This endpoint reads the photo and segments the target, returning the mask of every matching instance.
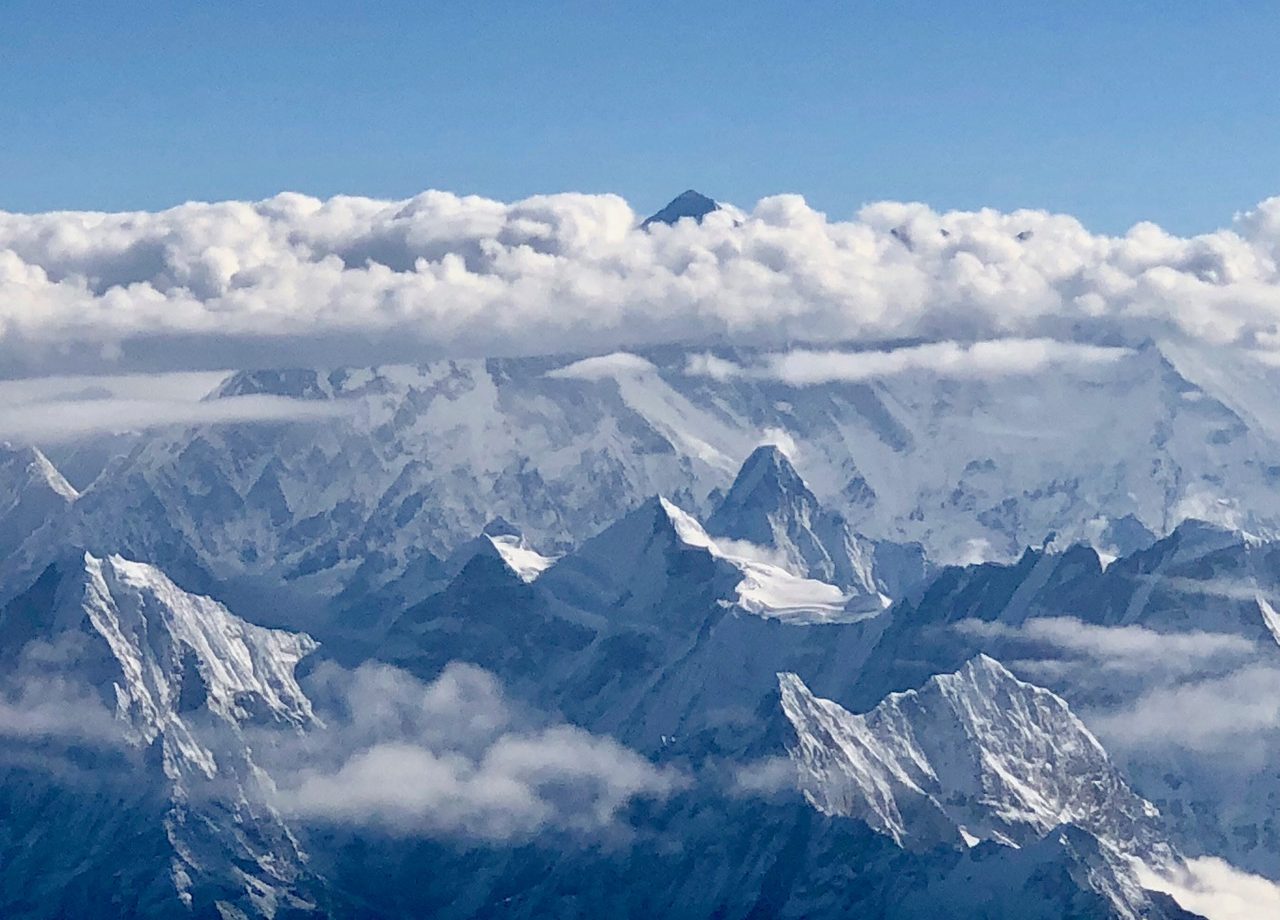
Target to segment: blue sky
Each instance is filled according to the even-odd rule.
[[[33,3],[8,1],[0,11],[0,209],[154,209],[190,199],[259,198],[287,189],[325,196],[340,192],[401,198],[428,187],[509,199],[553,191],[616,191],[647,212],[688,186],[744,206],[776,192],[797,192],[834,217],[849,217],[863,202],[884,199],[922,200],[937,208],[1035,207],[1074,213],[1095,231],[1117,232],[1148,218],[1182,234],[1212,229],[1264,197],[1280,193],[1280,3],[753,3],[525,3]]]

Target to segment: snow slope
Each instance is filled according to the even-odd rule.
[[[1268,417],[1240,401],[1231,403],[1177,370],[1157,345],[1145,345],[1108,362],[1054,366],[1027,374],[955,375],[915,368],[876,377],[790,382],[764,373],[708,374],[705,353],[667,347],[637,355],[439,362],[415,367],[244,372],[231,377],[211,398],[261,393],[335,402],[341,411],[336,419],[275,425],[205,427],[151,435],[115,464],[76,502],[71,529],[85,546],[157,563],[186,584],[197,570],[218,579],[259,578],[327,595],[354,579],[373,589],[425,559],[442,560],[499,515],[546,553],[577,545],[656,493],[702,516],[718,509],[742,461],[761,443],[794,443],[793,462],[816,499],[864,539],[921,544],[937,562],[1011,557],[1055,534],[1060,544],[1081,538],[1116,554],[1132,550],[1130,532],[1168,533],[1184,517],[1200,517],[1266,535],[1280,522],[1280,467],[1274,462],[1280,437]],[[801,553],[822,579],[826,564],[788,523],[783,555]],[[748,350],[719,350],[711,356],[740,368],[756,368],[765,357]],[[866,574],[852,561],[834,580],[852,584]],[[35,542],[51,547],[57,535],[45,532]],[[840,557],[822,533],[823,552]]]

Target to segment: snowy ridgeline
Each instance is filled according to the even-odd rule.
[[[818,356],[822,374],[797,377],[787,354],[676,349],[588,358],[446,361],[417,367],[245,372],[228,379],[212,398],[265,394],[333,404],[337,416],[288,424],[207,426],[144,437],[77,499],[69,520],[28,542],[23,557],[36,556],[69,528],[83,545],[156,561],[179,578],[199,570],[215,580],[265,578],[320,597],[383,586],[412,572],[431,578],[448,557],[496,518],[511,522],[534,549],[551,556],[578,545],[651,496],[662,495],[716,527],[712,518],[744,461],[761,443],[781,446],[823,507],[865,541],[920,544],[935,564],[1016,557],[1026,547],[1085,541],[1109,556],[1127,553],[1193,517],[1267,536],[1280,521],[1278,375],[1239,356],[1208,356],[1182,347],[1149,345],[1045,355],[1036,367],[971,371],[963,361],[950,371],[839,353]],[[859,573],[833,570],[833,558],[816,570],[821,581],[851,584]],[[811,528],[830,543],[831,521],[811,520]],[[810,546],[787,547],[817,564]]]

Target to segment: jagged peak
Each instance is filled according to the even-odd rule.
[[[700,549],[714,550],[714,543],[702,525],[695,517],[664,497],[659,496],[656,500],[657,505],[672,529],[673,534],[679,541],[687,546]]]
[[[233,723],[259,717],[300,725],[314,721],[311,705],[293,676],[296,664],[319,646],[310,635],[254,625],[240,618],[215,599],[183,591],[156,566],[111,554],[100,557],[86,551],[82,554],[81,589],[71,601],[80,606],[93,629],[105,640],[123,675],[116,692],[122,710],[145,739],[163,729],[168,708],[174,705],[176,683],[182,682],[183,655],[194,654],[211,710]]]
[[[1132,792],[1111,763],[1103,747],[1060,697],[1041,687],[1021,681],[996,659],[979,654],[954,673],[935,675],[917,689],[889,695],[867,714],[855,715],[834,702],[816,697],[794,673],[778,674],[783,709],[797,734],[790,753],[801,772],[802,787],[812,804],[829,814],[859,817],[898,842],[978,838],[1013,844],[1038,838],[1064,823],[1081,827],[1123,852],[1164,858],[1170,851],[1160,842],[1154,823],[1159,811]]]
[[[553,567],[552,572],[560,573],[585,567],[607,582],[629,581],[635,574],[634,565],[640,555],[656,548],[663,554],[673,551],[694,551],[713,556],[713,542],[697,520],[666,498],[655,494],[637,505],[563,558],[565,564]],[[619,565],[619,560],[629,560],[629,565]]]
[[[332,398],[333,393],[325,374],[313,368],[280,368],[236,371],[216,387],[206,398],[210,400],[240,396],[257,395],[281,396],[298,399],[322,400]]]
[[[520,529],[501,516],[496,516],[488,521],[482,529],[481,534],[485,536],[495,537],[496,536],[510,536],[521,537],[522,533]]]
[[[1010,681],[1021,686],[1029,687],[1034,686],[1021,681],[1012,674],[1003,664],[993,657],[981,652],[965,663],[959,673],[972,680],[977,674],[983,674],[1002,681]]]
[[[762,520],[788,508],[787,517],[801,516],[806,519],[821,512],[821,505],[780,447],[768,444],[756,448],[745,460],[729,489],[708,520],[707,532],[740,539],[763,541],[772,528]]]
[[[1181,521],[1170,533],[1143,549],[1138,550],[1112,564],[1124,566],[1136,563],[1151,565],[1153,560],[1159,560],[1163,563],[1185,563],[1213,553],[1234,548],[1242,548],[1260,543],[1261,539],[1251,534],[1221,524],[1193,518],[1188,518]]]
[[[1219,523],[1196,518],[1186,518],[1178,524],[1170,534],[1170,538],[1176,538],[1181,544],[1210,544],[1225,545],[1248,542],[1253,539],[1251,535],[1241,530]]]

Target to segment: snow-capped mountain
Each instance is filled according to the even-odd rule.
[[[860,376],[857,354],[831,359],[843,377],[797,380],[781,357],[747,349],[476,361],[359,370],[242,372],[208,397],[266,394],[327,405],[307,421],[201,426],[140,435],[79,495],[39,452],[12,452],[1,466],[0,521],[9,542],[0,589],[1,729],[9,733],[0,794],[10,819],[0,834],[0,903],[15,913],[83,912],[97,898],[124,915],[217,904],[252,917],[347,909],[408,914],[405,889],[371,882],[382,871],[432,879],[418,906],[438,916],[554,914],[572,897],[588,913],[610,910],[610,892],[642,890],[641,865],[704,884],[666,887],[641,906],[671,916],[825,915],[928,917],[944,901],[956,916],[1180,917],[1173,902],[1144,890],[1125,861],[1181,851],[1280,879],[1280,837],[1268,816],[1280,797],[1265,701],[1241,709],[1249,745],[1224,759],[1220,727],[1190,731],[1207,706],[1280,687],[1280,566],[1275,548],[1278,420],[1240,378],[1263,390],[1275,383],[1167,346],[1104,350],[1107,358],[1009,378],[907,369]],[[309,668],[391,666],[426,684],[459,660],[483,667],[514,701],[624,747],[682,778],[671,798],[625,815],[632,857],[544,841],[525,848],[369,836],[366,828],[316,828],[273,807],[274,778],[254,755],[263,729],[312,739],[320,725],[294,668],[306,656]],[[776,767],[799,731],[803,782],[800,799]],[[1152,706],[1187,715],[1172,747],[1150,727]],[[672,856],[670,840],[713,853],[699,872]],[[304,624],[325,642],[259,624]],[[122,871],[132,902],[108,893]],[[542,879],[514,893],[514,879]]]
[[[1156,832],[1157,809],[1129,789],[1103,748],[1062,699],[1047,690],[1018,680],[996,660],[980,654],[953,674],[935,675],[922,688],[891,695],[865,715],[854,715],[831,701],[816,698],[795,673],[779,674],[782,706],[797,735],[792,749],[806,797],[824,813],[859,817],[900,844],[917,838],[927,845],[939,840],[963,841],[971,846],[985,839],[1019,847],[1066,823],[1081,828],[1122,853],[1160,862],[1169,857]]]
[[[790,750],[805,798],[823,813],[859,818],[902,845],[924,849],[944,843],[974,847],[987,840],[1019,850],[1067,827],[1077,828],[1101,844],[1098,863],[1106,871],[1091,880],[1122,916],[1141,916],[1153,906],[1127,862],[1168,870],[1178,864],[1178,856],[1161,837],[1158,809],[1131,791],[1103,748],[1062,699],[1047,690],[1018,680],[995,659],[979,655],[953,674],[935,675],[920,689],[891,695],[866,715],[855,715],[829,700],[817,699],[796,674],[779,674],[782,706],[796,734]]]
[[[1093,827],[1076,835],[1070,827],[991,852],[964,844],[931,855],[866,836],[844,815],[814,818],[810,805],[716,796],[701,780],[656,815],[635,818],[632,856],[597,855],[570,842],[515,851],[365,836],[339,847],[333,831],[290,826],[271,806],[273,781],[255,761],[245,733],[250,724],[309,734],[318,725],[293,669],[314,644],[302,635],[250,626],[210,599],[189,595],[148,564],[82,555],[51,569],[3,611],[5,675],[26,679],[51,662],[66,685],[87,686],[100,711],[93,737],[111,737],[127,783],[151,790],[113,820],[149,848],[127,857],[90,827],[107,827],[103,801],[127,801],[118,792],[62,790],[56,815],[13,792],[32,780],[10,770],[4,787],[21,841],[45,824],[48,841],[98,873],[123,864],[155,875],[127,883],[148,900],[119,906],[117,913],[161,912],[165,903],[218,904],[254,917],[337,909],[356,896],[367,913],[393,912],[402,895],[382,871],[375,886],[359,851],[416,872],[433,914],[461,917],[454,904],[501,905],[518,917],[561,911],[568,896],[589,910],[604,909],[618,890],[641,891],[640,867],[665,865],[664,874],[687,877],[692,868],[672,865],[669,840],[743,840],[744,852],[712,856],[701,890],[664,889],[655,895],[669,916],[717,916],[729,903],[788,916],[838,912],[848,903],[887,917],[922,917],[944,897],[957,917],[982,916],[996,903],[1027,916],[1186,917],[1136,888]],[[775,671],[794,669],[846,694],[892,614],[846,617],[756,606],[774,596],[744,598],[742,585],[761,570],[783,585],[807,581],[789,571],[724,552],[693,517],[665,499],[652,499],[536,576],[496,543],[474,554],[441,592],[399,617],[375,654],[427,677],[459,658],[493,670],[518,699],[552,707],[586,729],[608,733],[686,771],[719,758],[764,758],[784,752]],[[1019,721],[1007,695],[1032,692],[990,664],[991,679],[965,688],[985,741],[1029,759],[1048,748],[1013,745],[990,726],[1001,712]],[[1034,737],[1058,753],[1072,750],[1077,722],[1049,706]],[[60,898],[41,888],[45,914],[75,907],[107,882],[93,875],[88,885]],[[20,889],[24,872],[48,871],[51,856],[12,859],[8,877]],[[999,815],[1035,799],[1030,791],[1010,787]],[[531,873],[538,879],[511,901],[509,882]],[[1097,764],[1065,762],[1090,784]],[[306,860],[298,840],[321,841],[321,854]],[[918,880],[908,891],[897,887],[903,872]],[[484,536],[517,538],[497,524]],[[1100,796],[1122,793],[1095,781]],[[850,853],[858,853],[858,870],[849,875]],[[1045,795],[1065,788],[1046,782]],[[988,827],[967,816],[979,834]]]
[[[710,516],[731,487],[743,459],[762,443],[794,443],[793,462],[816,498],[864,540],[920,543],[933,561],[1015,557],[1025,546],[1084,539],[1113,554],[1131,550],[1135,533],[1168,533],[1183,517],[1201,517],[1267,534],[1280,519],[1275,462],[1280,428],[1256,403],[1225,398],[1222,384],[1184,354],[1149,345],[1094,362],[1010,377],[951,376],[910,368],[881,377],[793,381],[758,369],[767,356],[749,351],[665,349],[576,360],[568,358],[450,361],[416,367],[248,372],[232,376],[211,398],[264,393],[331,404],[336,416],[321,421],[204,427],[149,436],[109,468],[76,503],[68,521],[30,539],[22,557],[39,560],[69,529],[84,546],[159,563],[184,585],[204,589],[228,581],[287,586],[307,597],[332,596],[351,583],[371,591],[411,571],[431,569],[498,516],[510,522],[544,555],[558,554],[590,537],[653,494],[663,494],[694,513]],[[825,555],[842,556],[842,538],[815,531]],[[794,551],[806,552],[803,534],[784,529]],[[1095,449],[1098,431],[1107,431],[1108,451]]]
[[[316,647],[310,637],[262,628],[242,621],[213,600],[185,593],[154,567],[120,558],[68,555],[0,612],[4,696],[27,717],[9,735],[0,795],[11,831],[4,836],[4,913],[56,916],[97,912],[98,899],[123,915],[228,914],[269,915],[312,910],[314,888],[297,841],[267,801],[270,781],[255,763],[241,730],[247,725],[277,725],[302,730],[313,721],[310,703],[294,679],[294,665]],[[139,850],[131,855],[114,849],[132,841]],[[32,772],[32,762],[42,762],[46,770]]]
[[[762,445],[749,456],[721,501],[707,520],[707,531],[718,539],[765,548],[777,564],[797,574],[846,587],[859,595],[901,597],[907,589],[923,581],[928,567],[921,547],[896,545],[883,547],[854,533],[839,514],[824,508],[777,445]]]
[[[1280,645],[1275,638],[1275,603],[1280,597],[1280,550],[1275,543],[1199,522],[1187,522],[1153,545],[1103,566],[1095,550],[1080,545],[1059,553],[1029,550],[1014,564],[987,564],[945,570],[915,602],[900,605],[845,702],[856,709],[871,707],[888,692],[917,686],[931,675],[956,669],[969,656],[984,652],[1033,670],[1035,678],[1063,697],[1100,733],[1136,788],[1162,810],[1172,839],[1188,854],[1214,853],[1249,871],[1280,878],[1280,832],[1267,816],[1280,795],[1280,777],[1265,765],[1280,749],[1280,737],[1270,716],[1253,715],[1256,695],[1266,696],[1280,670]]]

